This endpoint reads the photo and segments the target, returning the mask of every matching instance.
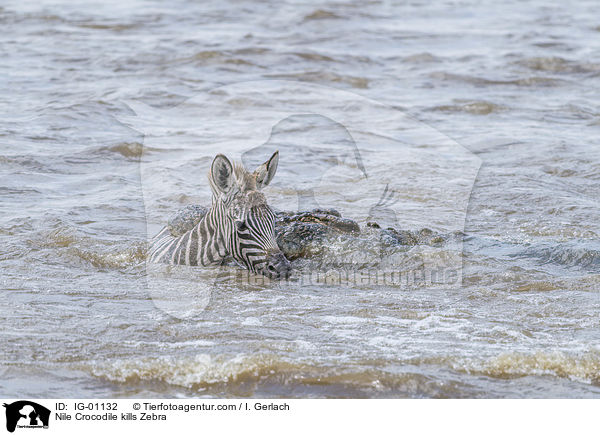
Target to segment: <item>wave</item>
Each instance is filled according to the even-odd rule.
[[[164,356],[156,358],[123,359],[106,362],[94,361],[83,365],[79,368],[90,373],[94,376],[105,379],[111,382],[127,384],[136,384],[142,382],[161,382],[174,386],[197,390],[218,384],[234,384],[252,381],[257,381],[266,376],[303,371],[303,365],[286,362],[274,356],[266,355],[236,356],[232,357],[218,356],[212,356],[208,354],[199,354],[191,357],[180,357]]]
[[[131,387],[149,384],[163,384],[169,391],[173,387],[216,395],[254,395],[262,390],[272,396],[291,396],[300,390],[310,397],[473,397],[482,393],[462,380],[464,375],[480,375],[490,378],[489,382],[529,376],[548,376],[597,385],[600,381],[600,354],[591,352],[580,355],[570,355],[560,352],[538,352],[533,354],[517,353],[506,353],[490,358],[439,357],[392,363],[381,360],[369,360],[363,365],[359,363],[347,364],[345,367],[289,361],[277,356],[268,354],[239,355],[233,356],[202,354],[185,357],[162,356],[157,358],[123,359],[108,361],[94,361],[76,365],[78,369],[87,372],[97,378],[113,383]]]
[[[304,17],[304,21],[320,20],[335,19],[341,19],[342,17],[333,12],[321,9],[317,9]]]
[[[518,64],[535,71],[540,71],[556,73],[587,73],[600,71],[600,64],[596,63],[579,63],[567,60],[561,57],[555,57],[533,57],[524,59],[517,62]]]
[[[317,83],[341,83],[355,88],[364,89],[368,88],[370,83],[369,79],[365,77],[338,74],[330,71],[308,71],[301,73],[281,73],[265,74],[265,77],[275,79],[292,80],[296,80]]]
[[[595,249],[590,246],[579,246],[570,242],[571,243],[559,244],[541,245],[525,248],[522,252],[513,255],[513,257],[524,258],[530,257],[535,259],[542,264],[551,264],[571,267],[594,272],[600,272],[600,249]]]
[[[165,357],[137,360],[120,360],[109,362],[85,364],[77,367],[98,378],[124,386],[137,387],[141,384],[164,384],[170,391],[173,387],[220,396],[253,396],[265,394],[271,397],[297,397],[299,390],[305,397],[332,397],[341,398],[382,397],[450,397],[462,394],[456,382],[438,382],[423,374],[411,372],[399,373],[391,373],[380,369],[361,367],[342,368],[289,362],[271,355],[249,355],[228,357],[201,354],[193,357],[183,358]]]
[[[512,261],[521,260],[536,266],[544,266],[545,271],[553,274],[557,272],[556,267],[561,268],[558,272],[562,274],[566,269],[596,273],[600,272],[600,245],[592,240],[572,240],[564,242],[556,241],[539,242],[534,244],[516,241],[501,241],[493,239],[487,239],[470,235],[466,240],[466,250],[473,252],[477,252],[493,259],[500,259]]]
[[[486,115],[492,113],[499,112],[507,109],[500,105],[485,101],[470,101],[460,104],[444,105],[440,106],[436,106],[428,110],[436,111],[449,112],[461,112],[478,115]]]
[[[124,157],[129,158],[140,158],[144,150],[144,146],[138,142],[124,142],[115,145],[104,148],[106,151],[119,154]]]
[[[465,371],[471,374],[481,374],[496,378],[507,379],[526,376],[552,376],[577,381],[596,384],[600,383],[600,352],[589,352],[579,355],[570,355],[561,351],[549,352],[539,352],[528,354],[527,353],[507,352],[491,358],[482,360],[460,359],[449,364],[458,371]]]
[[[520,78],[504,80],[496,79],[491,79],[445,72],[435,72],[430,74],[431,78],[443,81],[449,81],[466,83],[479,86],[492,85],[500,85],[531,86],[557,86],[563,81],[555,78],[534,76],[532,77]]]
[[[71,255],[73,255],[89,263],[93,266],[99,268],[104,268],[119,269],[140,264],[145,260],[147,251],[145,245],[141,244],[129,247],[125,249],[106,252],[96,252],[75,247],[69,251]]]
[[[44,248],[54,250],[58,249],[60,254],[70,259],[77,259],[82,260],[97,268],[103,268],[120,269],[135,265],[140,264],[146,259],[147,247],[145,243],[132,243],[126,246],[122,247],[115,246],[109,242],[104,243],[91,237],[79,234],[68,227],[61,226],[40,237],[30,241],[30,245],[35,248]]]

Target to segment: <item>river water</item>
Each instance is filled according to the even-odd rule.
[[[225,2],[159,1],[101,2],[40,1],[33,3],[5,0],[0,7],[0,245],[0,395],[18,397],[544,397],[598,397],[600,393],[600,135],[600,31],[596,3],[516,2]],[[276,148],[281,151],[278,173],[265,193],[275,210],[335,208],[362,225],[358,240],[332,240],[315,258],[293,262],[298,275],[306,277],[317,269],[334,275],[324,282],[242,283],[227,269],[153,271],[145,262],[146,242],[180,206],[211,203],[205,174],[215,153],[222,152],[253,167],[267,159]],[[352,269],[439,264],[452,270],[451,279],[440,284],[340,280],[333,265],[342,261]],[[450,237],[442,245],[386,250],[368,222],[415,231],[427,228]]]

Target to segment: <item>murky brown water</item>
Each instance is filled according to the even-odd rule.
[[[561,5],[538,1],[500,5],[495,2],[368,2],[331,3],[115,2],[82,5],[45,1],[28,4],[7,0],[0,6],[0,112],[0,325],[0,396],[106,397],[153,396],[190,397],[591,397],[600,395],[600,222],[599,218],[600,174],[600,28],[595,1]],[[426,227],[445,234],[464,231],[463,243],[429,251],[418,248],[384,253],[365,229],[364,240],[332,242],[318,259],[295,262],[296,270],[306,274],[345,258],[356,264],[380,264],[392,257],[405,266],[428,258],[459,266],[463,284],[443,286],[276,283],[265,285],[242,285],[219,270],[185,271],[165,287],[145,268],[145,242],[181,205],[211,201],[204,173],[217,151],[257,164],[277,147],[281,153],[279,172],[266,193],[274,207],[287,211],[320,206],[337,208],[363,225],[370,219],[414,231]],[[377,208],[386,184],[394,191],[394,199]]]

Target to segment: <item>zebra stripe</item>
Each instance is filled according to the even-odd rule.
[[[271,252],[280,250],[273,239],[275,215],[268,206],[253,208],[248,212],[244,221],[244,228],[233,231],[233,221],[225,215],[225,205],[220,202],[216,202],[205,216],[196,226],[179,237],[175,237],[170,234],[168,227],[164,227],[153,240],[149,256],[150,262],[164,262],[175,265],[204,266],[219,264],[230,254],[238,263],[247,265],[252,271],[256,271],[268,261],[264,252]]]
[[[151,249],[148,256],[150,262],[165,262],[170,264],[196,266],[200,265],[204,266],[220,263],[229,253],[224,243],[225,239],[223,231],[227,226],[223,224],[226,219],[224,205],[217,202],[209,211],[205,217],[193,228],[179,237],[175,237],[171,235],[168,227],[164,227],[151,242]]]

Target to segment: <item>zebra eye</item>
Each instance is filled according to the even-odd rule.
[[[235,223],[237,231],[243,231],[247,229],[247,225],[246,225],[245,221],[235,221]]]

